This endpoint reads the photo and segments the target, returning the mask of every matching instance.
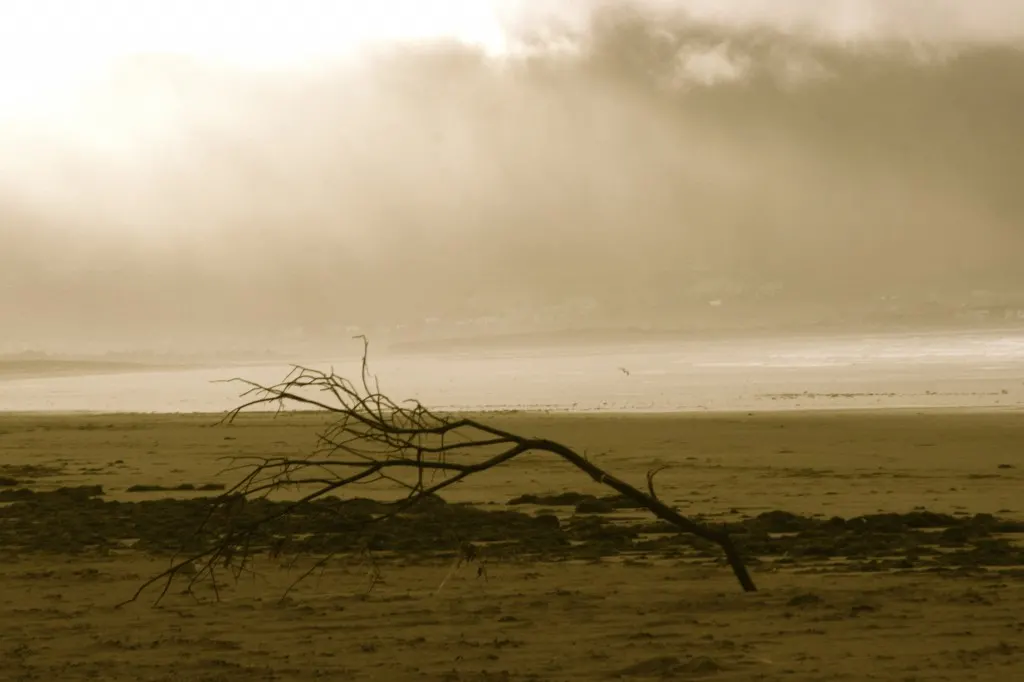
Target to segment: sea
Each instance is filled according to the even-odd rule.
[[[663,342],[577,347],[534,347],[513,349],[370,355],[369,369],[380,391],[397,401],[416,400],[433,409],[463,411],[524,410],[594,412],[676,412],[907,408],[974,408],[1017,409],[1024,406],[1024,331],[1001,332],[857,335]],[[268,386],[283,380],[292,368],[283,362],[69,376],[47,376],[0,379],[0,411],[15,411],[176,413],[181,412],[223,412],[241,404],[246,385],[230,381],[237,378]],[[346,352],[345,356],[298,358],[299,365],[358,381],[361,375],[360,352]]]

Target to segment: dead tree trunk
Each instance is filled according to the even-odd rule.
[[[319,436],[317,449],[306,458],[267,457],[250,459],[245,477],[213,501],[210,514],[288,486],[313,486],[313,490],[268,516],[224,534],[211,549],[195,553],[143,584],[127,603],[138,598],[146,588],[164,579],[163,597],[175,575],[188,565],[202,565],[189,584],[205,576],[215,581],[215,567],[227,567],[248,551],[251,535],[261,525],[283,518],[303,506],[355,484],[384,479],[404,488],[408,494],[387,517],[391,517],[425,497],[431,496],[477,473],[493,469],[528,452],[545,452],[563,459],[599,483],[606,486],[675,527],[719,546],[744,591],[756,591],[755,584],[728,533],[687,518],[657,498],[653,483],[654,472],[648,474],[646,492],[603,470],[568,446],[548,439],[523,437],[474,419],[433,412],[417,402],[399,404],[384,394],[369,373],[365,345],[359,385],[329,372],[296,367],[282,383],[267,387],[242,379],[231,379],[249,387],[242,396],[249,399],[224,418],[229,423],[243,411],[260,405],[294,406],[326,412],[333,420]],[[413,474],[413,482],[396,478],[402,472]]]

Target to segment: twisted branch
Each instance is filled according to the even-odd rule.
[[[602,469],[574,450],[553,440],[520,436],[474,419],[436,413],[414,400],[397,403],[383,393],[368,368],[368,341],[360,336],[364,343],[361,375],[359,385],[334,373],[296,366],[281,383],[267,387],[239,377],[228,381],[245,385],[244,402],[225,416],[221,423],[232,423],[244,410],[274,404],[280,412],[286,405],[322,411],[333,419],[319,435],[313,451],[307,457],[234,457],[232,470],[248,470],[238,482],[212,501],[210,510],[197,532],[202,533],[214,517],[226,517],[229,528],[208,548],[196,551],[144,583],[124,604],[137,600],[149,586],[165,581],[156,603],[165,596],[174,577],[190,565],[200,567],[189,580],[188,591],[200,578],[212,579],[216,591],[216,567],[231,568],[236,580],[242,572],[252,572],[247,563],[255,532],[347,487],[377,481],[388,481],[405,492],[405,497],[390,507],[388,512],[364,521],[364,525],[379,523],[404,512],[413,505],[477,473],[500,466],[528,452],[544,452],[563,459],[593,479],[683,531],[719,545],[744,591],[757,590],[734,544],[726,532],[689,519],[661,501],[654,491],[655,471],[648,474],[646,493]],[[291,486],[314,489],[267,515],[245,523],[237,523],[237,512],[248,502]],[[297,583],[324,565],[334,554],[328,554],[297,579]]]

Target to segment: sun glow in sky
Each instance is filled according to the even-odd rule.
[[[246,107],[274,107],[274,99],[253,100],[245,94],[246,83],[289,83],[319,69],[357,62],[366,49],[384,45],[451,40],[499,57],[508,50],[503,22],[515,0],[172,0],[0,0],[0,149],[0,187],[47,206],[83,201],[79,194],[96,195],[95,182],[112,182],[123,187],[158,182],[146,174],[188,152],[192,124],[241,126],[248,119]],[[217,82],[226,88],[216,93]]]
[[[499,54],[505,46],[499,13],[501,3],[488,0],[375,0],[371,3],[342,0],[91,0],[5,0],[0,25],[0,118],[35,117],[72,104],[75,99],[104,79],[112,67],[126,57],[145,54],[184,55],[219,64],[252,69],[284,69],[348,55],[376,42],[453,39]]]
[[[519,54],[522,37],[540,38],[530,48],[559,54],[567,41],[585,57],[594,12],[606,6],[626,5],[668,25],[679,18],[712,28],[719,38],[680,45],[674,57],[680,83],[711,87],[748,78],[752,58],[732,48],[730,38],[750,29],[768,29],[809,41],[826,41],[853,52],[873,40],[899,40],[916,45],[1024,44],[1024,2],[1001,0],[707,0],[0,0],[0,199],[13,196],[54,223],[72,223],[66,216],[95,225],[155,223],[157,214],[176,224],[186,207],[206,217],[222,204],[229,213],[249,201],[249,182],[281,183],[276,174],[287,168],[292,178],[333,176],[337,190],[364,185],[367,164],[386,166],[387,182],[398,182],[403,166],[386,160],[395,150],[428,159],[441,152],[468,166],[480,149],[475,137],[502,139],[489,106],[527,112],[535,119],[506,122],[508,136],[551,135],[549,120],[559,120],[547,94],[534,94],[513,69],[488,69],[501,59],[489,60],[460,88],[450,88],[448,67],[410,52],[392,62],[367,59],[368,49],[379,45],[456,42],[496,58]],[[830,75],[812,59],[786,52],[787,73]],[[404,190],[434,196],[429,172]],[[592,105],[565,95],[577,118],[593,115]],[[601,101],[610,108],[608,127],[634,103]],[[522,164],[538,164],[543,154],[524,143]],[[291,207],[295,197],[284,190],[270,195]],[[564,123],[566,139],[574,139],[577,125]]]
[[[111,73],[129,57],[141,55],[184,55],[206,64],[258,71],[302,70],[312,64],[354,56],[367,46],[382,43],[451,39],[499,56],[511,50],[508,27],[555,15],[562,22],[573,22],[611,0],[4,0],[0,9],[0,123],[47,126],[82,112],[84,100],[103,98],[106,110],[114,110],[134,96],[123,83],[110,87]],[[728,25],[765,25],[784,31],[802,31],[849,41],[873,34],[919,39],[1024,38],[1024,3],[1007,0],[933,0],[923,3],[918,0],[616,0],[648,9],[684,10],[695,20]]]

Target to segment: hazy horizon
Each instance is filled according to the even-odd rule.
[[[313,339],[347,330],[504,317],[503,331],[550,329],[561,323],[610,328],[761,323],[765,319],[804,321],[835,313],[863,314],[885,295],[914,306],[982,291],[1024,296],[1024,132],[1024,5],[1002,2],[820,1],[623,0],[590,4],[546,2],[436,2],[430,24],[409,2],[389,1],[359,28],[327,14],[329,3],[215,3],[223,15],[203,44],[167,9],[164,34],[146,33],[160,21],[127,25],[120,37],[96,33],[63,2],[17,3],[0,56],[17,80],[0,95],[0,324],[7,344],[33,346],[199,344],[302,330]],[[232,24],[249,42],[226,43]]]

